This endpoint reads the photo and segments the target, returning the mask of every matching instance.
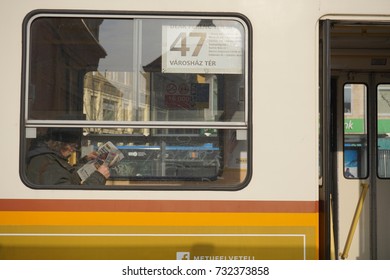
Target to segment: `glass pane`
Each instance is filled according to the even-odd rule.
[[[247,156],[248,146],[246,130],[219,130],[213,129],[192,131],[191,135],[177,129],[173,131],[167,130],[165,135],[161,136],[156,129],[151,129],[148,135],[142,134],[136,135],[122,129],[70,128],[30,128],[29,137],[26,142],[27,155],[26,159],[27,165],[25,176],[28,182],[38,187],[44,187],[57,188],[63,186],[79,186],[83,184],[99,186],[109,189],[149,188],[153,187],[161,189],[166,188],[215,188],[219,189],[236,188],[245,182],[247,175]],[[96,175],[96,168],[102,165],[110,165],[107,160],[110,155],[106,154],[98,160],[93,160],[91,176],[94,180],[85,179],[81,182],[82,175],[76,171],[90,166],[86,157],[91,160],[91,153],[98,151],[106,142],[110,142],[118,148],[123,158],[118,158],[109,169],[110,175],[107,181]]]
[[[367,112],[366,106],[367,87],[363,84],[346,84],[344,87],[344,178],[366,178],[368,175],[367,156],[368,158],[367,139],[367,131],[366,127],[367,121]]]
[[[99,18],[72,16],[54,16],[42,14],[29,23],[27,33],[30,39],[26,47],[26,85],[25,108],[27,124],[24,135],[27,139],[25,143],[26,165],[22,167],[22,175],[28,184],[38,187],[78,186],[82,184],[94,185],[98,188],[128,188],[233,189],[241,186],[247,178],[248,133],[246,129],[247,85],[245,52],[247,39],[245,27],[239,19],[217,19],[148,17],[136,18]],[[67,120],[88,121],[89,127],[79,128]],[[86,165],[85,155],[90,160],[98,156],[97,164]],[[53,120],[50,125],[58,123],[60,127],[49,127],[47,120]],[[118,153],[107,153],[111,144]],[[89,181],[89,171],[96,175],[93,181]],[[229,126],[242,126],[241,130],[229,129]],[[77,126],[87,125],[76,121]],[[217,125],[209,122],[225,122]],[[56,168],[59,162],[62,168]],[[100,171],[95,173],[97,165]],[[216,129],[208,126],[225,128]],[[112,159],[116,164],[110,165]]]
[[[378,158],[378,177],[383,178],[390,178],[390,84],[382,84],[377,87],[378,113],[377,134],[378,140],[377,144]]]
[[[29,54],[28,99],[27,110],[29,120],[61,120],[65,119],[99,121],[182,121],[207,122],[211,121],[238,122],[245,122],[245,67],[244,63],[245,33],[244,28],[240,22],[233,20],[189,19],[117,19],[63,17],[42,17],[34,20],[31,25]]]

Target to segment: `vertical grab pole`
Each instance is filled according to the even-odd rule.
[[[352,241],[361,213],[364,203],[365,198],[368,190],[369,185],[367,183],[363,183],[362,186],[363,187],[355,212],[350,229],[348,235],[344,249],[343,253],[341,255],[341,259],[345,259],[348,258],[348,255]]]
[[[331,20],[328,19],[320,22],[319,30],[320,34],[319,51],[320,58],[319,77],[319,83],[320,89],[319,93],[321,126],[319,138],[321,164],[320,173],[321,179],[319,191],[319,200],[321,205],[319,213],[319,227],[320,231],[319,235],[320,259],[330,259],[333,257],[332,253],[334,243],[332,243],[333,230],[332,215],[332,201],[331,197],[336,185],[335,180],[338,179],[334,176],[335,168],[334,164],[336,147],[335,142],[336,137],[335,130],[335,121],[333,116],[334,105],[331,90],[331,65],[330,40]]]

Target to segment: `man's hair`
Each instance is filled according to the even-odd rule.
[[[63,150],[68,144],[64,142],[52,140],[51,139],[47,141],[46,142],[46,143],[49,149],[59,154],[61,154],[61,150]]]

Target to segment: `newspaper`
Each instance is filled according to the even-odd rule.
[[[97,157],[84,165],[77,171],[81,181],[84,181],[101,166],[104,165],[110,168],[116,164],[125,157],[123,154],[112,142],[109,141],[104,144],[100,146],[97,152]]]

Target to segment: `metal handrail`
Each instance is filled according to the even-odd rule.
[[[344,259],[343,260],[348,258],[348,255],[354,235],[362,210],[364,203],[365,198],[368,191],[369,185],[363,182],[362,186],[363,188],[361,194],[359,198],[355,212],[351,225],[346,242],[343,253],[341,255],[341,259]]]

